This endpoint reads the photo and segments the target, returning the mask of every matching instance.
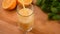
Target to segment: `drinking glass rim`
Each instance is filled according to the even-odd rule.
[[[28,17],[32,15],[33,13],[33,12],[29,15],[27,16],[21,15],[17,10],[17,14],[23,17]],[[31,10],[33,11],[33,5],[31,3],[32,9]],[[29,8],[28,7],[28,9],[29,9]],[[20,10],[21,10],[21,9],[20,8]]]

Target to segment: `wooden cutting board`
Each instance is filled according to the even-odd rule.
[[[30,32],[27,33],[29,34],[60,34],[60,22],[56,21],[49,21],[47,17],[48,17],[47,14],[44,13],[41,9],[34,5],[34,12],[35,16],[35,20],[34,24],[35,22],[33,30]],[[23,31],[19,30],[18,26],[17,25],[17,21],[18,23],[17,19],[17,15],[16,10],[8,11],[3,9],[1,5],[2,1],[3,0],[0,0],[0,34],[23,34]]]

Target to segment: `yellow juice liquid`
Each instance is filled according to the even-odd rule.
[[[24,30],[28,30],[32,27],[34,22],[34,18],[33,11],[30,9],[26,8],[24,9],[20,9],[22,10],[18,11],[20,15],[18,15],[19,19],[19,23],[18,23],[20,28]]]

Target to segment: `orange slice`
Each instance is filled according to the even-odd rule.
[[[16,6],[16,0],[3,0],[2,5],[3,8],[6,9],[11,10],[15,8]]]
[[[26,6],[31,4],[33,0],[23,0],[24,2],[25,7]],[[23,1],[22,3],[22,0],[18,0],[18,3],[22,5]]]

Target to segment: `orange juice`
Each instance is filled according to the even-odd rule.
[[[32,10],[28,8],[24,8],[18,11],[19,15],[18,13],[19,21],[19,23],[18,23],[21,29],[25,30],[29,30],[33,25],[34,21],[34,15]]]

